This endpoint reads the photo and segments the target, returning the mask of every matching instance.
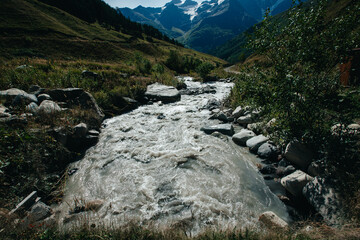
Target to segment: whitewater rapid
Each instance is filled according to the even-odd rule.
[[[229,137],[208,135],[201,131],[201,127],[221,123],[217,120],[209,120],[210,111],[202,108],[210,98],[222,100],[229,94],[233,84],[224,82],[209,83],[217,90],[216,94],[183,95],[180,102],[168,104],[155,103],[151,105],[142,106],[131,112],[106,120],[103,124],[98,144],[88,150],[82,160],[73,164],[79,170],[68,179],[61,209],[62,217],[66,217],[76,202],[86,203],[95,200],[101,200],[105,204],[97,211],[90,211],[83,213],[68,224],[80,223],[85,217],[87,223],[106,224],[121,226],[132,222],[161,229],[166,228],[179,227],[192,234],[196,234],[206,229],[226,229],[252,227],[258,226],[258,216],[265,211],[272,211],[285,220],[289,218],[285,206],[269,189],[255,167],[255,156],[249,154],[247,149],[235,145]],[[207,85],[191,81],[191,78],[184,78],[188,87],[197,88]]]

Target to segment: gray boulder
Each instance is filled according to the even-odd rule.
[[[98,105],[96,101],[93,96],[89,93],[87,92],[83,92],[79,97],[72,101],[74,105],[80,106],[82,110],[83,109],[86,110],[90,110],[94,112],[95,116],[96,119],[101,122],[104,119],[105,115],[102,110]]]
[[[207,109],[211,111],[212,110],[219,108],[221,106],[221,102],[217,99],[214,98],[210,99],[209,99],[206,104],[201,108],[206,109]]]
[[[216,113],[209,118],[212,119],[217,119],[224,122],[228,122],[229,121],[227,116],[221,111],[217,113]]]
[[[58,105],[58,104],[50,100],[46,100],[42,102],[39,107],[39,113],[50,114],[56,113],[61,111],[61,109]]]
[[[253,122],[253,119],[251,114],[247,114],[247,115],[239,117],[237,120],[238,123],[244,125],[245,125],[249,124]]]
[[[77,98],[82,94],[84,93],[84,90],[80,88],[67,88],[65,89],[57,89],[47,90],[46,92],[54,101],[61,102],[68,102],[73,100]]]
[[[300,167],[301,169],[306,170],[313,158],[313,153],[309,149],[299,142],[297,141],[291,141],[287,146],[285,151],[284,156],[288,161]]]
[[[245,129],[241,129],[241,131],[232,136],[232,140],[237,144],[241,146],[246,146],[246,141],[253,137],[257,136],[256,135],[255,133],[249,130]]]
[[[201,131],[203,131],[207,134],[212,134],[214,132],[219,132],[226,135],[231,136],[234,134],[234,129],[232,125],[233,124],[218,124],[220,125],[206,126],[202,128],[201,127]]]
[[[161,101],[164,103],[170,103],[178,101],[182,98],[179,92],[175,87],[163,85],[159,83],[154,83],[154,84],[147,86],[147,91],[145,92],[145,96],[149,99],[153,101]]]
[[[277,148],[273,145],[269,143],[263,143],[259,148],[257,152],[257,154],[260,158],[269,159],[273,159],[277,157]]]
[[[269,140],[268,138],[263,135],[259,135],[254,137],[246,141],[246,146],[249,147],[250,151],[256,153],[259,147],[263,144]]]
[[[232,113],[232,117],[237,119],[238,118],[245,112],[245,109],[240,106],[238,106]]]
[[[342,215],[340,197],[336,190],[332,187],[330,183],[323,178],[316,178],[306,184],[306,185],[303,189],[303,193],[308,201],[323,218],[328,224],[334,225],[341,224]]]
[[[25,105],[29,104],[31,102],[37,102],[37,99],[35,95],[26,93],[25,91],[15,88],[11,88],[13,89],[3,90],[5,91],[0,91],[0,99],[2,99],[6,101],[6,104],[10,104],[14,103],[15,98],[16,99],[15,104],[19,104],[22,103]]]
[[[44,219],[52,215],[52,209],[41,201],[39,201],[32,206],[30,211],[28,214],[27,218],[28,218],[30,222],[36,222]]]
[[[31,113],[35,115],[36,114],[37,114],[39,110],[39,106],[35,103],[34,102],[30,103],[29,105],[27,105],[25,109],[26,109],[26,111]]]
[[[300,170],[298,170],[293,173],[282,178],[281,181],[281,185],[289,192],[296,197],[300,197],[302,195],[302,191],[305,185],[309,182],[313,180],[313,177],[312,177]]]

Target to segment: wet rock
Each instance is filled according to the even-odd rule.
[[[178,101],[181,99],[181,95],[177,89],[171,86],[161,85],[163,84],[158,83],[154,83],[154,84],[147,86],[147,91],[145,92],[145,96],[149,99],[153,101],[161,101],[164,103],[170,103]]]
[[[58,104],[50,100],[45,100],[40,104],[38,113],[51,114],[56,113],[61,111],[61,109]]]
[[[242,130],[234,135],[233,134],[232,140],[237,144],[241,146],[246,146],[246,141],[250,139],[251,138],[256,136],[256,134],[250,130],[244,129],[240,129]]]
[[[253,137],[246,141],[246,146],[249,147],[250,151],[256,153],[259,147],[263,144],[269,140],[268,138],[263,135],[260,135]]]
[[[215,94],[216,92],[215,87],[207,85],[208,86],[206,86],[202,88],[201,87],[200,93],[207,94]]]
[[[96,130],[92,129],[93,130],[89,130],[88,133],[89,135],[94,136],[99,136],[100,132]]]
[[[267,211],[260,215],[259,220],[262,223],[268,228],[271,229],[285,229],[288,227],[288,223],[286,222],[275,214],[275,213],[271,211]]]
[[[38,113],[39,109],[39,106],[35,103],[34,102],[30,103],[30,104],[26,106],[25,110],[28,112],[30,112],[35,115]]]
[[[257,154],[260,158],[269,159],[275,159],[277,156],[277,148],[273,145],[269,143],[263,143],[259,148],[257,152]]]
[[[331,183],[325,179],[316,177],[316,178],[309,182],[303,189],[303,193],[308,201],[323,218],[327,223],[332,225],[336,225],[341,223],[342,215],[340,197],[336,190],[333,188]]]
[[[216,131],[217,132],[213,132],[211,135],[211,136],[216,137],[224,141],[228,141],[228,137],[225,135],[221,133]]]
[[[290,161],[289,163],[286,159],[281,159],[278,164],[279,166],[284,167],[288,167],[286,166],[290,165]]]
[[[251,114],[247,114],[247,115],[239,117],[237,120],[238,123],[242,125],[246,125],[252,123],[253,121],[252,115]]]
[[[41,94],[36,98],[38,98],[38,102],[40,103],[44,101],[45,100],[52,100],[52,98],[47,94]]]
[[[76,173],[79,169],[77,168],[72,168],[74,169],[70,169],[68,172],[69,177],[70,176]]]
[[[234,134],[234,129],[232,125],[233,124],[218,124],[220,125],[206,126],[202,128],[201,127],[201,131],[203,131],[207,134],[211,134],[216,131],[226,135],[231,136]]]
[[[311,162],[313,158],[313,153],[305,146],[299,142],[297,141],[293,141],[288,144],[284,153],[285,158],[293,164],[294,164],[305,170],[307,170],[307,168]]]
[[[296,197],[302,196],[302,191],[304,186],[309,182],[313,180],[313,178],[307,174],[301,171],[302,170],[298,170],[293,173],[287,176],[282,178],[281,181],[282,186],[289,192]]]
[[[296,168],[294,166],[290,165],[286,167],[285,168],[283,174],[285,176],[289,175],[296,171]]]
[[[203,109],[207,109],[211,111],[211,110],[219,108],[221,106],[221,102],[217,99],[214,98],[210,99],[209,99],[207,103],[203,106]]]
[[[209,118],[212,119],[217,119],[224,122],[228,122],[229,121],[227,116],[221,111],[217,113],[216,113]]]
[[[85,137],[88,130],[88,128],[86,124],[85,123],[81,123],[77,125],[73,128],[74,132],[74,136],[77,138],[81,138]]]

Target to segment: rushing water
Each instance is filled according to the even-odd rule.
[[[219,138],[199,131],[202,126],[220,123],[216,120],[208,120],[210,112],[201,108],[212,98],[222,99],[227,95],[232,87],[232,83],[217,82],[210,84],[216,87],[217,93],[191,96],[183,95],[181,101],[163,105],[157,103],[140,107],[131,112],[105,121],[98,144],[87,151],[85,157],[74,165],[80,170],[69,178],[63,204],[61,208],[64,216],[76,201],[104,200],[104,204],[100,210],[95,213],[87,213],[87,221],[123,225],[131,221],[159,228],[179,226],[192,233],[197,233],[210,227],[217,229],[226,229],[236,227],[249,227],[257,224],[259,215],[265,211],[272,210],[284,219],[288,217],[285,206],[266,186],[261,175],[257,172],[254,162],[255,157],[244,148],[237,146],[227,137]],[[186,78],[187,85],[193,87],[201,87],[200,83],[191,82],[191,78]]]

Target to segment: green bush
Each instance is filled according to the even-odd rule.
[[[206,78],[211,71],[212,69],[213,71],[214,67],[211,63],[207,62],[205,62],[201,63],[196,69],[196,71],[200,76],[201,78],[206,79]]]

